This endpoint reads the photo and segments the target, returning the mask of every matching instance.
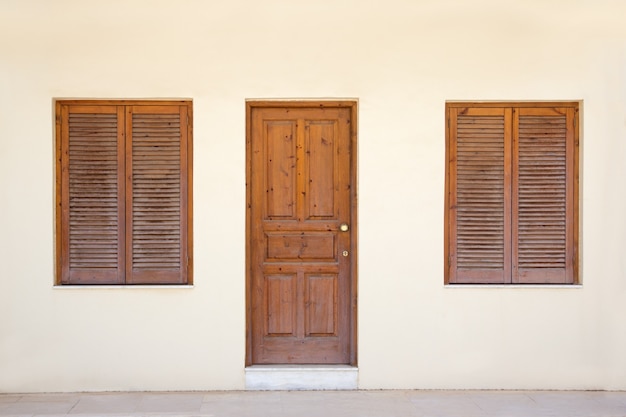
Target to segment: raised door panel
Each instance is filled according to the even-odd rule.
[[[337,274],[307,274],[305,277],[306,288],[305,295],[305,336],[328,337],[337,337],[337,289],[338,280]]]
[[[295,261],[318,261],[323,260],[331,262],[336,260],[337,247],[336,242],[335,235],[331,233],[317,232],[292,232],[287,233],[279,232],[268,232],[266,241],[267,250],[266,262]]]
[[[296,322],[297,280],[295,274],[269,274],[265,276],[266,292],[267,301],[266,306],[267,310],[265,314],[267,321],[265,336],[296,336]]]
[[[265,214],[267,219],[295,219],[296,200],[296,123],[292,119],[282,121],[265,121],[263,131],[265,144],[264,149],[265,153],[264,158],[266,166],[265,171],[266,209]]]
[[[336,135],[337,121],[308,121],[305,126],[305,166],[304,171],[305,193],[305,210],[307,219],[337,218],[336,191],[336,174],[335,155],[337,155],[336,142]]]

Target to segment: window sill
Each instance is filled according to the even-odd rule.
[[[54,285],[53,288],[55,290],[70,290],[93,289],[123,290],[131,289],[132,290],[155,289],[161,290],[168,289],[193,289],[195,285],[169,285],[165,284],[161,285],[157,284],[151,284],[147,285]]]
[[[443,288],[457,289],[461,288],[468,289],[550,289],[548,290],[557,289],[583,289],[583,284],[445,284]]]

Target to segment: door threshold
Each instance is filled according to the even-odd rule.
[[[254,365],[245,368],[245,382],[246,390],[354,390],[358,388],[358,367],[347,365]]]

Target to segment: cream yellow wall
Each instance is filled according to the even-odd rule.
[[[98,2],[75,0],[0,0],[0,369],[0,392],[47,391],[243,389],[244,385],[245,310],[245,100],[253,98],[357,98],[359,102],[359,386],[363,388],[447,388],[626,389],[626,187],[626,3],[619,0],[454,1],[450,0],[262,0],[111,0]],[[54,288],[54,197],[53,98],[192,98],[194,103],[194,227],[195,283],[194,288]],[[443,274],[444,106],[445,100],[582,100],[581,163],[581,287],[444,287]]]

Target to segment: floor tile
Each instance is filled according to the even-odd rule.
[[[434,417],[443,416],[483,417],[487,416],[486,411],[480,408],[473,400],[470,394],[464,392],[436,391],[418,391],[407,394],[410,401],[418,410],[422,416]]]
[[[203,403],[204,393],[162,393],[158,394],[144,394],[136,409],[136,412],[144,413],[155,412],[161,413],[168,412],[199,412]]]
[[[489,393],[478,392],[469,393],[469,399],[489,416],[496,416],[525,417],[529,415],[535,415],[540,411],[540,407],[526,393],[515,391],[497,391]]]
[[[543,415],[556,416],[579,417],[625,416],[626,416],[626,406],[620,411],[620,404],[610,404],[603,401],[591,392],[582,392],[546,391],[544,392],[537,392],[528,394],[531,399],[537,403],[539,412]]]
[[[131,413],[135,412],[141,402],[142,396],[139,394],[131,394],[123,393],[119,394],[111,393],[106,393],[102,394],[85,394],[81,396],[79,401],[69,414],[81,414],[100,413],[104,414],[119,413]]]
[[[0,403],[0,416],[15,415],[38,415],[65,414],[69,413],[72,408],[77,402],[51,401],[25,401],[21,400],[21,401],[10,403]]]
[[[21,395],[7,394],[0,394],[0,404],[8,403],[12,403],[16,402],[20,400],[22,396]]]

